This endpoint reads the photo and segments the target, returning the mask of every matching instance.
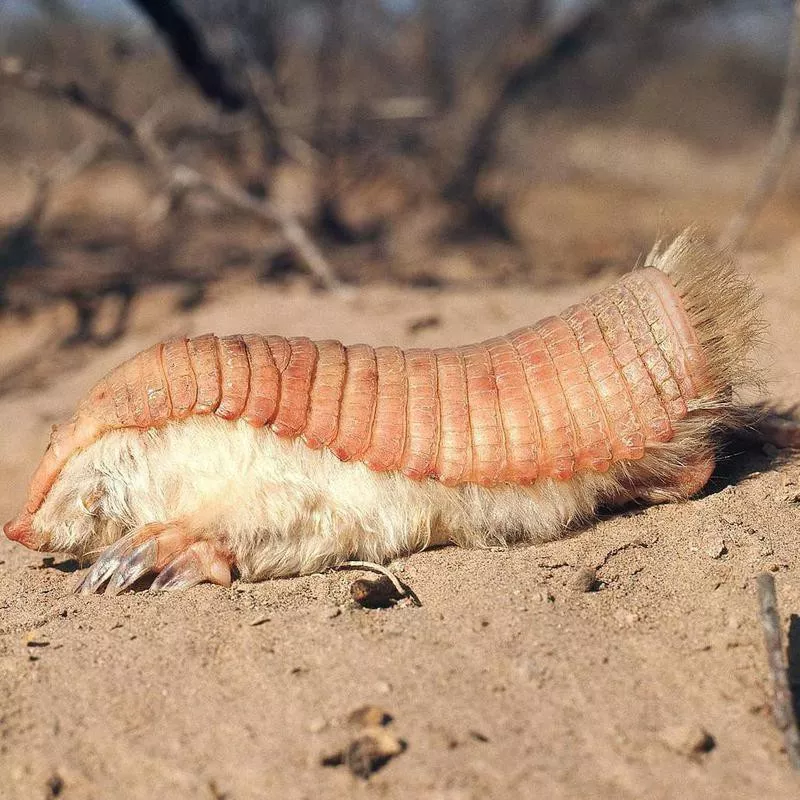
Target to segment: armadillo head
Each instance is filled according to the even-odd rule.
[[[38,512],[61,473],[64,466],[72,456],[99,436],[100,426],[92,418],[84,417],[53,427],[49,443],[29,486],[27,501],[18,515],[4,525],[4,532],[7,538],[34,550],[45,551],[55,551],[69,549],[52,540],[51,533],[43,528]]]
[[[127,477],[126,466],[136,460],[130,456],[129,443],[140,438],[140,431],[118,431],[107,433],[85,448],[74,451],[65,465],[61,468],[38,508],[33,513],[28,506],[13,520],[7,523],[4,529],[7,537],[35,550],[53,552],[67,552],[80,557],[114,540],[124,532],[117,521],[129,519]]]
[[[6,523],[4,527],[4,532],[7,538],[17,542],[33,550],[47,550],[47,541],[32,529],[33,515],[24,510],[19,515],[12,520]]]

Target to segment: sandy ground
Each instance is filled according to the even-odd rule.
[[[355,608],[348,598],[353,573],[337,573],[223,588],[204,586],[182,594],[79,598],[71,592],[81,573],[69,559],[47,559],[4,541],[0,545],[0,798],[15,798],[312,798],[371,797],[458,800],[507,797],[718,798],[791,797],[800,792],[770,714],[767,670],[756,613],[754,575],[764,569],[775,571],[785,626],[792,611],[800,614],[800,462],[753,452],[735,455],[722,466],[707,493],[696,501],[613,515],[568,540],[538,547],[474,551],[446,548],[395,561],[398,572],[416,591],[424,604],[372,612]],[[599,277],[592,283],[543,294],[521,289],[442,292],[371,286],[350,299],[239,283],[223,284],[203,308],[175,317],[164,290],[141,303],[130,334],[116,347],[90,353],[40,355],[44,332],[68,323],[55,311],[0,327],[0,362],[17,389],[0,397],[0,517],[14,513],[52,422],[70,414],[78,398],[108,367],[160,337],[180,333],[260,331],[414,345],[453,343],[491,335],[527,323],[604,283]],[[775,398],[800,399],[796,344],[800,336],[800,238],[742,259],[765,294],[772,344],[760,353]],[[343,767],[323,767],[319,760],[353,738],[346,716],[363,704],[376,704],[394,716],[391,728],[408,746],[365,783]],[[597,567],[600,589],[588,593],[575,586],[580,569]],[[800,682],[800,636],[792,636],[792,659]],[[415,333],[413,323],[428,318],[430,325]]]

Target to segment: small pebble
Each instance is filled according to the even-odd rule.
[[[391,580],[384,575],[374,580],[362,578],[355,581],[351,584],[350,590],[352,599],[360,606],[372,609],[389,608],[404,598],[397,590]]]
[[[54,773],[47,781],[47,789],[48,795],[46,796],[53,798],[61,796],[64,788],[64,780],[58,773]]]
[[[701,726],[697,725],[680,725],[664,730],[661,735],[661,739],[668,748],[679,754],[692,758],[698,758],[702,755],[710,752],[715,748],[716,744],[714,737]]]
[[[309,731],[313,734],[317,734],[321,732],[327,728],[328,724],[326,720],[322,717],[318,717],[311,720],[308,726]]]
[[[253,627],[258,626],[270,621],[271,617],[267,615],[262,614],[249,621],[248,625]]]
[[[713,559],[718,559],[728,553],[728,549],[723,539],[716,539],[709,543],[705,549],[706,554]]]
[[[348,717],[348,722],[352,725],[360,727],[382,727],[388,725],[392,720],[392,715],[380,707],[373,705],[367,705],[354,710]]]
[[[390,732],[382,728],[374,728],[366,731],[353,740],[346,748],[336,753],[323,757],[321,761],[323,766],[333,766],[346,765],[355,776],[366,779],[373,773],[379,770],[392,758],[403,752],[407,744]]]
[[[593,567],[582,567],[574,574],[570,583],[572,590],[577,593],[587,593],[596,590],[598,584],[597,577],[597,570]]]

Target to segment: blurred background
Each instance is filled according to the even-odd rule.
[[[103,347],[119,340],[140,317],[188,313],[226,286],[303,286],[308,291],[357,291],[377,283],[440,292],[511,285],[543,289],[624,270],[647,252],[654,238],[694,221],[718,235],[741,205],[761,168],[785,80],[792,8],[789,0],[617,0],[605,2],[526,0],[167,0],[0,0],[0,337],[5,339],[0,388],[16,385],[35,354]],[[749,245],[778,241],[795,230],[799,173],[790,159],[778,193],[749,236]]]

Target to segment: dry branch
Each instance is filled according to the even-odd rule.
[[[787,66],[787,73],[781,103],[775,119],[774,129],[762,170],[751,190],[741,210],[732,218],[720,239],[721,245],[735,249],[740,246],[746,234],[760,212],[775,190],[785,166],[793,139],[800,119],[800,0],[795,0],[793,8],[793,19]]]
[[[793,706],[793,702],[783,650],[780,622],[777,606],[775,583],[772,574],[766,572],[757,575],[759,610],[773,686],[773,714],[776,726],[783,734],[787,753],[790,763],[795,769],[800,770],[800,736]]]
[[[506,111],[514,100],[532,85],[555,71],[562,64],[581,54],[594,39],[597,26],[603,17],[591,2],[585,7],[562,15],[551,24],[540,31],[522,28],[513,41],[503,41],[497,88],[483,114],[474,126],[465,151],[444,193],[448,199],[469,203],[474,201],[477,182],[481,171],[492,155],[500,124]]]
[[[137,124],[130,122],[101,100],[93,96],[75,82],[58,83],[37,72],[23,68],[15,59],[0,60],[0,78],[25,90],[66,102],[99,120],[127,141],[135,150],[157,173],[170,192],[179,192],[194,189],[204,190],[223,203],[280,228],[287,241],[312,273],[326,289],[338,289],[341,285],[328,262],[297,220],[269,201],[256,199],[241,188],[210,179],[190,167],[174,163],[167,152],[160,146],[153,132],[152,115],[147,115]]]
[[[208,100],[217,101],[226,111],[240,111],[247,105],[246,98],[223,65],[215,59],[207,45],[202,30],[182,8],[180,4],[167,0],[132,0],[163,34],[171,51]]]

